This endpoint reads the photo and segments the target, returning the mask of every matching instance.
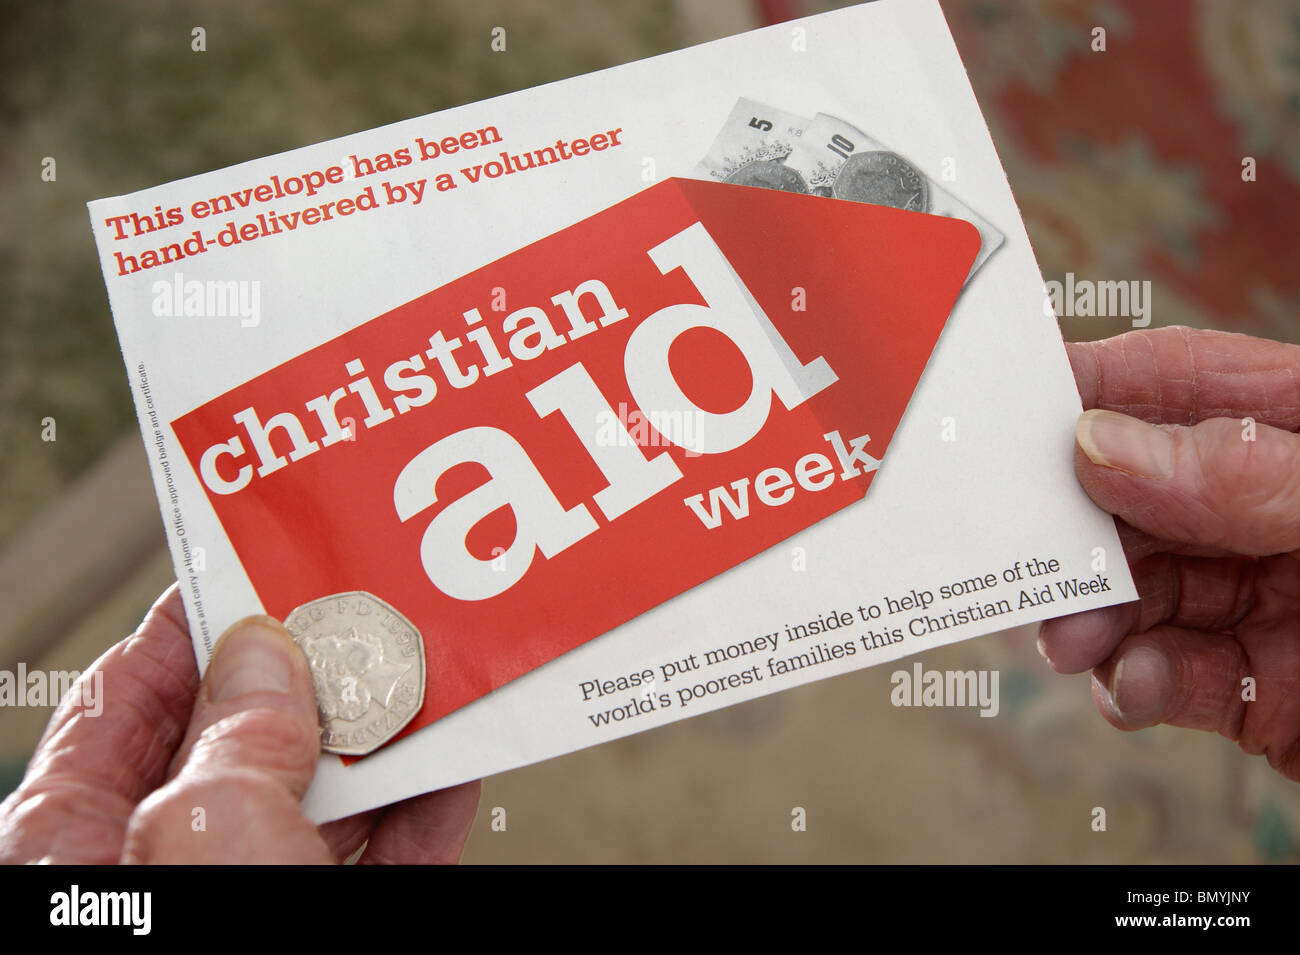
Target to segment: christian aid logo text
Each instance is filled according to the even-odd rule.
[[[626,340],[621,363],[623,382],[601,381],[579,360],[524,392],[536,418],[560,417],[603,476],[606,485],[585,501],[565,507],[514,431],[527,422],[463,427],[417,450],[397,473],[390,495],[399,522],[428,520],[420,540],[420,560],[429,581],[445,595],[464,601],[484,600],[503,593],[524,578],[539,553],[550,560],[599,530],[593,509],[610,522],[684,481],[682,469],[664,446],[675,446],[690,456],[722,455],[744,446],[765,427],[775,400],[791,411],[836,382],[838,377],[821,354],[801,362],[743,283],[699,220],[648,250],[649,259],[664,277],[680,268],[703,301],[667,305],[642,318]],[[465,338],[436,331],[419,351],[392,361],[374,376],[357,357],[344,362],[349,380],[302,402],[302,410],[277,410],[269,416],[252,404],[233,413],[230,437],[203,449],[197,470],[210,493],[236,496],[259,480],[347,442],[364,447],[367,432],[433,403],[442,388],[462,390],[628,319],[629,312],[602,279],[591,278],[551,295],[549,308],[531,303],[496,319],[485,305],[464,310]],[[879,462],[865,452],[868,435],[844,437],[830,430],[820,448],[804,447],[789,460],[711,488],[687,488],[680,500],[708,530],[752,515],[754,502],[780,508],[800,492],[814,493],[874,470]],[[692,400],[670,368],[669,351],[682,334],[699,328],[722,334],[745,360],[751,381],[747,398],[726,412],[707,411]],[[471,530],[488,515],[508,506],[516,523],[512,542],[485,559],[465,545]],[[440,502],[437,490],[440,477],[470,461],[487,470],[488,480],[456,500]],[[662,441],[628,433],[626,406],[610,401],[608,389],[625,389]],[[346,400],[365,414],[341,415],[337,407]],[[432,518],[421,515],[442,503]]]

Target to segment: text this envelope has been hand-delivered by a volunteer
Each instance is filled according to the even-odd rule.
[[[224,626],[253,611],[285,618],[313,665],[326,749],[307,807],[320,820],[347,814],[796,685],[1018,624],[1134,598],[1111,520],[1088,503],[1071,476],[1072,425],[1080,403],[1017,211],[937,6],[883,0],[297,150],[90,206],[91,218],[200,661]],[[963,171],[954,181],[932,175],[947,159]]]

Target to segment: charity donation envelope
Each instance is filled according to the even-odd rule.
[[[200,665],[226,625],[254,611],[283,618],[312,664],[325,752],[306,806],[321,821],[539,760],[765,694],[1027,622],[1135,598],[1111,519],[1089,503],[1072,476],[1072,432],[1080,401],[1018,212],[937,4],[881,0],[291,151],[90,205],[90,217]]]

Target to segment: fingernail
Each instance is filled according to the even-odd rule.
[[[1126,651],[1116,664],[1110,683],[1109,693],[1116,710],[1125,721],[1131,723],[1156,723],[1165,716],[1173,686],[1172,668],[1166,655],[1152,646],[1138,646]]]
[[[1090,410],[1081,415],[1076,427],[1076,438],[1080,447],[1091,461],[1095,464],[1145,478],[1167,478],[1173,471],[1173,448],[1172,439],[1167,431],[1128,416],[1104,410]]]
[[[238,622],[225,632],[219,640],[205,678],[208,698],[215,702],[226,701],[254,691],[265,690],[283,693],[290,689],[293,665],[292,654],[299,652],[286,632],[269,618],[250,617]]]
[[[1091,682],[1093,689],[1095,695],[1101,698],[1100,702],[1104,709],[1110,712],[1115,712],[1115,708],[1109,687],[1100,681],[1094,671],[1091,677]]]
[[[1043,638],[1040,635],[1036,640],[1036,645],[1037,651],[1042,658],[1046,661],[1049,666],[1051,665],[1051,660],[1047,653]]]

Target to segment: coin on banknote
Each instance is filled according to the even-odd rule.
[[[808,193],[808,188],[802,177],[795,171],[775,160],[759,160],[744,164],[726,177],[724,181],[729,183],[799,193]]]
[[[286,626],[309,661],[318,707],[322,750],[336,754],[357,756],[368,754],[390,740],[411,721],[423,704],[426,675],[421,633],[391,605],[365,591],[352,591],[318,598],[295,609],[286,619]]]
[[[881,150],[853,154],[843,163],[833,184],[834,197],[920,212],[929,212],[929,193],[928,180],[913,166],[897,154]]]

